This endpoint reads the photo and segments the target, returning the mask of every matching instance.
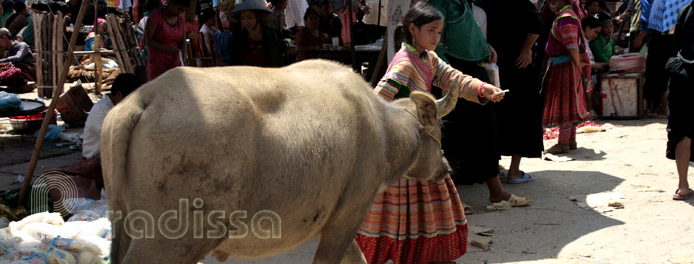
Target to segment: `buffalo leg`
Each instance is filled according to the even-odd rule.
[[[356,244],[356,240],[352,239],[352,242],[346,252],[342,259],[341,264],[362,263],[367,263],[367,262],[357,243]]]
[[[359,221],[357,221],[357,227],[348,226],[347,228],[338,226],[324,229],[321,232],[321,239],[313,261],[314,264],[332,263],[366,263],[365,259],[361,253],[354,239],[358,228]],[[357,253],[359,254],[359,258],[356,257]]]

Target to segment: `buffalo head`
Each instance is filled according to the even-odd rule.
[[[443,156],[441,141],[442,136],[441,125],[441,118],[451,112],[455,107],[459,94],[458,83],[454,81],[452,88],[443,98],[436,100],[430,95],[422,92],[413,92],[409,99],[415,104],[409,104],[405,108],[406,111],[415,116],[419,122],[418,126],[419,146],[415,160],[406,172],[406,177],[422,180],[441,180],[446,174],[451,172],[451,168]]]

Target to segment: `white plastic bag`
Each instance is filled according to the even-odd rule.
[[[638,53],[627,53],[629,54],[619,55],[613,56],[609,61],[610,72],[631,73],[640,73],[645,72],[646,68],[646,58]]]
[[[500,83],[499,72],[499,68],[496,63],[484,63],[484,67],[488,74],[490,80],[490,84],[491,84],[497,87],[501,87]]]

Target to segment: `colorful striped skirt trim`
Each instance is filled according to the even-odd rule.
[[[589,116],[586,105],[585,99],[585,95],[581,73],[571,60],[550,66],[546,75],[545,82],[545,99],[542,123],[544,127],[548,127],[574,125],[583,121]]]
[[[392,260],[394,264],[403,263],[422,263],[452,261],[463,255],[467,249],[467,221],[455,185],[448,175],[443,181],[432,183],[414,180],[402,179],[378,195],[366,214],[356,238],[356,239],[369,264],[379,264]]]

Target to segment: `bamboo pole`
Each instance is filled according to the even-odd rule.
[[[44,97],[50,98],[51,94],[48,94],[49,89],[45,89],[51,84],[50,76],[48,76],[49,72],[45,69],[49,66],[46,56],[47,50],[46,41],[40,41],[41,47],[41,60],[43,61],[41,71],[41,75],[43,75],[43,84],[42,88],[44,93]],[[49,37],[47,34],[45,27],[47,18],[45,11],[41,13],[40,27],[39,29],[43,38]]]
[[[372,71],[372,75],[371,78],[370,83],[372,87],[375,87],[378,81],[379,81],[380,69],[382,64],[385,59],[385,58],[387,51],[388,35],[387,33],[384,37],[382,47],[376,64]],[[368,66],[371,67],[371,65]]]
[[[117,36],[117,41],[119,42],[120,50],[122,53],[123,58],[125,65],[126,63],[127,72],[130,73],[135,73],[133,65],[132,65],[130,57],[127,51],[127,47],[124,40],[123,36],[121,33],[121,29],[120,24],[115,17],[116,16],[111,16],[112,20],[113,20],[116,27],[114,30]]]
[[[95,94],[101,94],[102,70],[102,65],[101,54],[97,53],[93,55],[94,60],[95,80]],[[96,50],[101,51],[101,35],[98,28],[98,0],[94,0],[94,23],[93,30],[95,34],[94,37],[94,45],[92,50]],[[108,21],[107,24],[108,27]]]
[[[57,61],[57,53],[56,55],[57,47],[57,41],[59,38],[56,33],[57,32],[56,27],[58,25],[57,20],[57,15],[49,14],[50,18],[50,22],[49,26],[50,26],[51,45],[50,54],[49,54],[51,61],[51,67],[52,85],[54,90],[57,85],[57,66],[58,68]]]
[[[349,30],[348,34],[350,34],[350,48],[352,63],[353,71],[358,72],[360,71],[361,65],[356,65],[356,54],[355,49],[354,28],[354,20],[353,22],[354,16],[354,8],[352,0],[350,0],[349,3],[349,14],[348,12],[349,17],[348,21],[349,25]]]
[[[58,34],[59,38],[58,47],[57,53],[58,51],[58,61],[57,61],[59,69],[63,69],[61,68],[65,66],[64,64],[65,54],[64,46],[65,42],[63,38],[64,37],[65,27],[65,22],[67,18],[59,10],[58,14],[60,23],[58,29],[59,33]]]
[[[96,53],[92,56],[94,57],[95,69],[95,94],[101,94],[102,76],[102,64],[101,55],[100,53]],[[98,49],[100,50],[102,40],[101,39],[101,35],[99,34],[95,34],[95,38],[94,45]]]
[[[32,15],[34,34],[35,32],[35,42],[34,44],[36,52],[36,59],[35,57],[36,65],[36,79],[38,90],[38,96],[43,99],[44,96],[43,86],[44,84],[42,70],[43,65],[42,58],[42,40],[41,42],[42,37],[40,29],[41,21],[41,14],[34,13]]]
[[[20,191],[18,201],[18,207],[23,207],[23,203],[34,172],[39,156],[50,119],[54,117],[54,110],[59,96],[62,92],[69,68],[73,61],[73,53],[79,33],[87,6],[88,6],[88,1],[83,1],[80,8],[75,25],[76,32],[73,31],[68,48],[68,53],[66,59],[66,63],[62,69],[59,78],[58,87],[53,91],[54,97],[49,106],[46,116],[43,121],[34,149],[29,166],[26,171],[25,178]]]
[[[116,37],[115,33],[114,28],[115,25],[111,23],[111,14],[107,14],[109,15],[106,15],[107,24],[109,25],[107,28],[111,37],[113,48],[119,68],[121,69],[121,72],[127,72],[125,67],[126,67],[123,59],[119,50],[119,46],[116,40],[115,41]]]

